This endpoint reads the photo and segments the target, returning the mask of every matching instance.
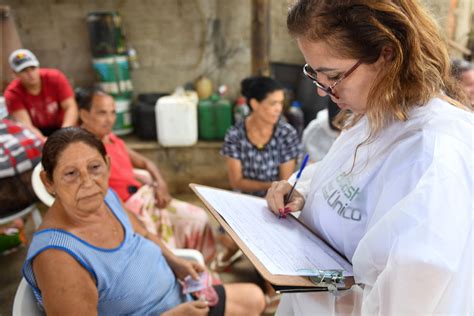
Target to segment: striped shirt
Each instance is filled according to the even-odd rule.
[[[242,165],[243,178],[247,179],[268,182],[279,180],[279,169],[280,165],[286,162],[297,158],[300,153],[300,144],[298,135],[295,129],[289,124],[280,119],[275,126],[270,140],[260,149],[248,139],[245,122],[240,122],[230,128],[227,132],[221,152],[222,155],[232,158],[240,160]],[[256,192],[244,192],[258,196],[264,196],[267,191],[258,191]]]
[[[36,283],[32,263],[35,257],[42,252],[51,248],[58,249],[66,252],[77,260],[90,274],[95,281],[98,291],[98,312],[102,315],[158,315],[192,298],[181,293],[181,288],[158,246],[152,242],[135,233],[127,215],[123,209],[115,192],[109,189],[105,199],[106,204],[122,225],[124,232],[124,239],[120,245],[113,249],[106,249],[97,247],[64,230],[56,229],[45,229],[34,234],[23,269],[24,276],[33,289],[34,294],[41,308],[43,305],[42,295]]]

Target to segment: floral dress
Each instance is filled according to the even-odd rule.
[[[147,185],[143,185],[134,178],[133,167],[131,161],[123,141],[113,134],[109,135],[110,143],[105,143],[107,153],[110,157],[111,165],[109,184],[125,202],[125,207],[136,214],[145,225],[148,231],[159,236],[165,244],[171,248],[189,248],[199,250],[203,255],[206,262],[211,261],[216,252],[216,244],[213,232],[206,211],[199,207],[189,203],[175,199],[172,199],[168,206],[164,208],[159,208],[156,206],[153,186]],[[130,188],[133,187],[136,192],[132,194]]]

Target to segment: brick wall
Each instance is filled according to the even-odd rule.
[[[138,141],[136,137],[132,136],[127,136],[123,138],[129,147],[134,150],[145,156],[157,164],[164,178],[167,182],[171,194],[190,193],[189,183],[195,183],[228,189],[230,188],[228,182],[225,158],[219,154],[223,142],[208,142],[200,141],[196,145],[187,147],[165,147],[161,146],[155,141]]]
[[[122,15],[125,34],[129,44],[136,49],[141,68],[132,72],[132,78],[136,92],[164,92],[171,91],[178,85],[194,81],[200,74],[208,74],[214,82],[228,84],[230,91],[230,97],[235,97],[238,92],[240,80],[250,74],[251,68],[250,43],[251,31],[251,0],[228,1],[224,0],[0,0],[0,4],[8,4],[11,8],[24,46],[33,50],[38,56],[43,66],[61,68],[75,85],[91,85],[94,80],[92,68],[89,41],[85,19],[88,12],[94,11],[115,10]],[[286,32],[286,11],[290,0],[271,0],[271,44],[270,61],[303,64],[303,59],[293,39]],[[449,8],[449,0],[424,0],[439,18],[441,25],[445,23],[445,17]]]
[[[230,96],[235,97],[238,92],[240,80],[250,74],[250,44],[251,0],[228,1],[218,0],[142,0],[136,1],[92,0],[0,0],[0,4],[8,4],[11,8],[24,47],[31,49],[36,53],[42,65],[61,69],[75,85],[91,85],[94,80],[94,76],[91,64],[90,44],[86,25],[87,12],[116,10],[122,15],[123,27],[128,43],[136,49],[141,67],[131,73],[136,92],[170,92],[178,85],[194,81],[200,74],[207,74],[215,82],[227,84],[230,90]],[[295,45],[283,48],[284,54],[275,53],[279,61],[284,60],[301,62],[302,58]],[[272,8],[280,8],[287,0],[272,0]],[[279,27],[275,27],[279,36],[288,36]],[[281,49],[279,44],[272,52]],[[275,15],[272,9],[272,19],[276,19]],[[285,59],[283,55],[293,55]]]

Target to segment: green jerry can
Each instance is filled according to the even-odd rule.
[[[217,94],[213,94],[209,99],[199,101],[198,106],[199,130],[199,138],[203,140],[223,140],[227,130],[232,124],[232,108],[231,104],[228,100],[221,98]]]
[[[224,98],[220,98],[217,102],[215,107],[215,111],[217,119],[216,126],[216,139],[223,140],[229,127],[232,125],[232,105],[229,100]]]
[[[213,103],[210,97],[209,99],[204,99],[199,101],[198,106],[198,124],[199,138],[203,140],[213,140],[215,137],[215,129],[214,110]]]

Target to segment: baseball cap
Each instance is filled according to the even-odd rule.
[[[35,55],[30,51],[26,49],[18,49],[11,53],[10,57],[9,58],[9,63],[13,71],[17,73],[21,72],[25,68],[34,66],[35,67],[39,67],[39,62]]]

